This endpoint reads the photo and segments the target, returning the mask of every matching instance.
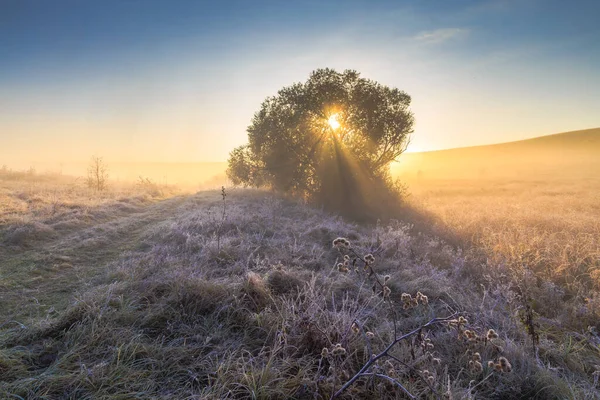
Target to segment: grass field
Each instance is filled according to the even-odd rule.
[[[163,398],[168,399],[329,399],[370,360],[401,334],[408,334],[433,319],[451,316],[454,322],[437,322],[402,341],[341,393],[338,398],[409,398],[398,383],[416,398],[477,399],[548,398],[599,399],[600,331],[600,180],[592,169],[570,168],[581,161],[579,152],[575,163],[555,163],[544,172],[516,173],[516,157],[505,174],[478,173],[481,161],[442,174],[431,159],[404,172],[410,195],[400,220],[361,226],[298,202],[263,191],[228,189],[224,202],[219,191],[179,194],[136,186],[113,187],[99,196],[68,177],[0,176],[0,398],[65,399]],[[337,236],[349,239],[352,250],[331,247]],[[372,276],[362,260],[373,253]],[[418,291],[428,298],[406,303],[407,294],[415,298]],[[349,272],[336,265],[350,255]],[[380,291],[375,276],[389,289]]]

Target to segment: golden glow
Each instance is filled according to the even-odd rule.
[[[338,115],[337,113],[331,115],[328,120],[328,123],[333,130],[335,130],[339,128],[340,126],[340,124],[337,119]]]

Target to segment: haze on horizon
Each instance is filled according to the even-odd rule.
[[[315,68],[355,69],[365,77],[405,90],[412,98],[416,124],[409,151],[423,151],[504,142],[554,133],[600,126],[600,28],[596,19],[600,12],[600,3],[582,0],[575,6],[556,0],[419,1],[308,1],[300,3],[269,1],[230,1],[226,2],[166,1],[47,2],[7,0],[0,3],[0,164],[21,166],[33,163],[86,162],[93,153],[115,162],[180,162],[225,161],[230,150],[246,141],[246,127],[264,99],[290,83],[304,81]]]

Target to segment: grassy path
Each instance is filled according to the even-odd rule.
[[[90,285],[94,278],[102,275],[109,264],[117,260],[122,254],[139,246],[140,238],[157,224],[176,217],[179,211],[193,201],[197,202],[198,196],[180,196],[132,208],[117,211],[107,220],[91,224],[56,238],[44,241],[31,248],[23,250],[7,249],[0,249],[0,324],[12,319],[26,324],[33,319],[43,318],[54,310],[59,311],[67,306],[75,294]]]

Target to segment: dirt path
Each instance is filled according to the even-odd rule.
[[[55,311],[63,309],[71,302],[75,293],[84,289],[97,277],[103,274],[106,266],[119,259],[125,252],[139,248],[140,238],[158,224],[175,218],[185,207],[202,206],[202,197],[197,196],[181,196],[149,204],[125,213],[116,213],[114,218],[82,228],[38,245],[28,250],[3,254],[0,258],[0,324],[11,319],[24,323],[34,319],[43,318]]]

